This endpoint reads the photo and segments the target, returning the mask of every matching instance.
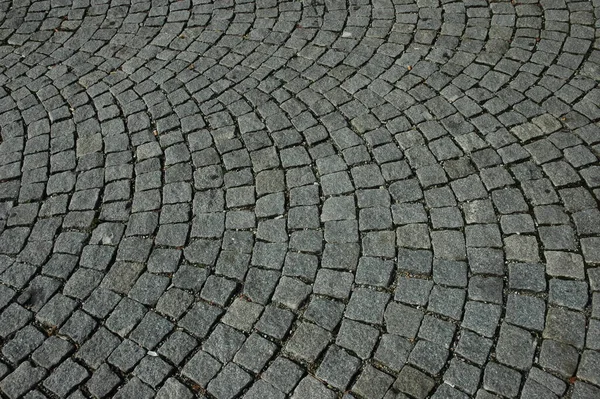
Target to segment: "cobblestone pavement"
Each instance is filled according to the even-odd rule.
[[[375,0],[173,0],[1,0],[0,7],[0,388],[4,398],[176,398],[321,399],[600,398],[600,43],[600,1],[528,0],[501,1]]]

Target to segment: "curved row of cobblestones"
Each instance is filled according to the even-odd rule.
[[[0,390],[6,397],[227,398],[399,398],[596,398],[600,396],[600,163],[600,49],[597,1],[306,0],[302,1],[164,0],[0,1]]]

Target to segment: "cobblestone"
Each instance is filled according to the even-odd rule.
[[[548,1],[539,3],[489,2],[277,0],[206,2],[142,0],[135,2],[0,2],[0,353],[0,395],[8,397],[147,397],[364,399],[421,398],[590,398],[599,396],[600,230],[598,161],[600,153],[597,3]]]

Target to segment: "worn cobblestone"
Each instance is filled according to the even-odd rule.
[[[0,1],[0,397],[230,398],[361,399],[426,398],[594,398],[600,395],[600,206],[600,46],[598,1],[504,1],[274,0]]]

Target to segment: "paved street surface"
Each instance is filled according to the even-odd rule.
[[[600,1],[530,0],[497,1],[379,0],[1,0],[0,13],[0,390],[2,398],[319,399],[600,398]]]

